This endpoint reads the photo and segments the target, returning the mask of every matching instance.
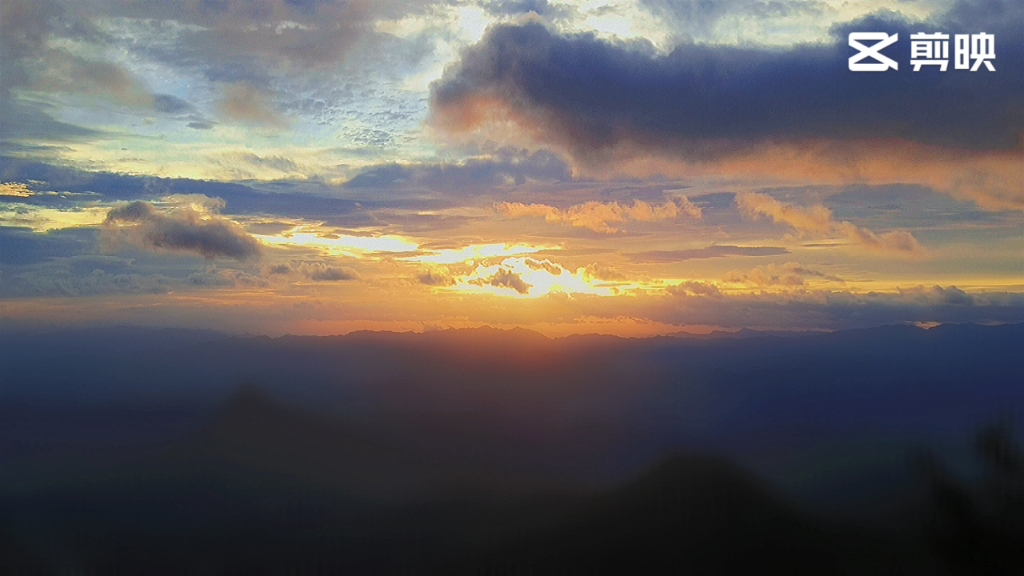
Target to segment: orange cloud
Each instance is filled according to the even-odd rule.
[[[548,223],[558,223],[609,234],[618,233],[619,229],[610,225],[629,221],[650,222],[675,219],[683,215],[693,218],[702,218],[702,210],[684,197],[678,197],[661,204],[656,204],[635,200],[632,205],[623,205],[617,202],[599,202],[593,201],[572,206],[564,210],[545,204],[530,204],[502,202],[495,204],[495,210],[509,218],[543,217]]]
[[[801,287],[805,285],[807,278],[817,278],[833,282],[844,283],[842,279],[802,265],[796,262],[789,262],[782,265],[771,264],[758,266],[747,272],[737,271],[731,271],[723,278],[727,282],[740,283],[764,288],[776,286],[791,287]]]
[[[817,237],[845,237],[856,244],[873,251],[909,254],[922,254],[923,249],[914,237],[907,231],[899,230],[878,234],[845,221],[836,221],[831,211],[823,206],[815,206],[804,208],[782,203],[766,194],[746,192],[738,194],[736,198],[737,204],[744,215],[755,219],[765,216],[776,222],[791,227],[801,236],[806,235]]]

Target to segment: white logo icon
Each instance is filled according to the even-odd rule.
[[[890,35],[884,32],[851,32],[848,41],[850,47],[857,49],[859,53],[849,58],[849,70],[859,72],[883,72],[889,69],[898,70],[898,63],[879,52],[896,42],[899,34]],[[860,41],[875,41],[871,46],[866,46]],[[876,62],[861,63],[866,58],[872,58]]]

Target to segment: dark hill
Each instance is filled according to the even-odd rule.
[[[485,439],[475,433],[485,429],[485,425],[463,414],[442,415],[429,421],[387,414],[371,424],[364,421],[348,421],[336,414],[322,414],[281,404],[256,386],[247,383],[236,390],[214,415],[210,423],[192,438],[157,455],[154,460],[158,471],[197,476],[240,475],[252,481],[266,480],[328,491],[338,497],[383,502],[401,502],[443,499],[505,498],[515,493],[529,494],[555,486],[530,470],[520,470],[502,461],[526,450],[500,437]]]
[[[587,574],[857,574],[875,573],[902,574],[918,573],[926,563],[896,543],[849,530],[835,528],[806,516],[773,494],[769,488],[749,474],[722,459],[702,456],[676,456],[662,462],[654,470],[623,486],[596,497],[574,511],[563,525],[540,534],[525,535],[517,543],[496,549],[478,559],[466,572],[476,573]]]
[[[159,455],[161,467],[200,473],[240,473],[255,477],[277,478],[314,487],[327,488],[341,495],[384,498],[399,495],[411,495],[436,489],[439,484],[438,474],[407,452],[384,443],[373,437],[371,431],[347,424],[339,419],[296,409],[278,403],[256,386],[248,383],[236,390],[211,421],[196,437]]]

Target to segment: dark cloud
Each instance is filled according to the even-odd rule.
[[[279,276],[298,275],[317,282],[327,282],[356,280],[361,277],[356,270],[348,267],[340,267],[320,262],[297,261],[289,263],[280,263],[264,267],[263,274],[269,276]]]
[[[167,213],[161,212],[148,202],[136,201],[110,210],[105,223],[107,231],[114,233],[116,239],[123,240],[150,249],[196,253],[208,259],[221,256],[241,260],[259,257],[261,244],[237,224],[214,214],[201,214],[191,208],[179,208]]]
[[[559,276],[566,270],[554,264],[548,260],[536,260],[531,258],[527,258],[523,261],[529,268],[536,270],[545,270],[553,276]]]
[[[8,153],[16,150],[18,141],[71,142],[93,140],[110,136],[110,134],[103,131],[84,127],[58,120],[50,115],[51,109],[44,105],[31,106],[20,103],[4,94],[0,94],[0,121],[4,128],[0,133],[0,143],[4,152]]]
[[[992,150],[1019,149],[1024,128],[1024,74],[1019,74],[1024,48],[1019,32],[1024,16],[1011,2],[992,0],[988,3],[1001,8],[1006,17],[984,31],[997,34],[997,73],[912,71],[905,54],[891,54],[903,63],[898,71],[876,74],[850,73],[846,63],[853,50],[846,45],[848,30],[899,32],[902,43],[895,49],[906,50],[910,33],[937,27],[952,33],[981,31],[957,24],[953,17],[933,23],[911,23],[893,16],[868,18],[837,28],[832,42],[779,49],[692,44],[681,45],[667,55],[658,54],[648,44],[602,40],[591,34],[561,35],[537,22],[496,26],[432,87],[432,120],[435,125],[455,132],[476,129],[493,114],[510,119],[535,138],[567,150],[580,160],[626,145],[642,150],[659,150],[696,158],[715,158],[768,143],[894,139],[961,149]]]
[[[345,268],[335,267],[323,264],[315,264],[310,266],[307,270],[308,275],[311,280],[324,282],[339,281],[345,281],[358,279],[358,274],[353,270],[349,268]]]
[[[509,270],[502,268],[497,271],[493,276],[485,281],[480,281],[492,286],[504,288],[510,288],[521,294],[527,294],[532,286],[524,281],[519,275]]]
[[[153,97],[153,105],[154,109],[160,112],[171,114],[176,114],[180,113],[191,112],[195,110],[194,106],[190,103],[180,98],[166,94],[155,94]]]
[[[418,279],[420,283],[430,286],[451,286],[454,282],[450,276],[434,271],[428,271],[419,275]]]
[[[714,284],[696,281],[687,281],[668,288],[669,294],[687,296],[685,295],[720,297],[722,292]]]
[[[133,202],[125,206],[113,209],[108,213],[107,220],[109,222],[121,221],[136,222],[151,218],[155,218],[158,214],[154,207],[147,203],[139,201],[140,202]]]
[[[745,247],[729,245],[714,245],[702,248],[685,250],[663,250],[634,253],[629,255],[632,260],[640,262],[671,262],[687,260],[739,256],[773,256],[790,253],[787,249],[780,247]]]
[[[564,182],[573,180],[572,171],[565,162],[553,154],[542,152],[527,154],[519,152],[505,152],[494,158],[468,160],[460,163],[440,164],[389,164],[367,168],[348,181],[344,186],[351,188],[387,189],[402,188],[419,188],[473,194],[484,192],[493,187],[521,185],[529,181]]]
[[[0,225],[0,266],[19,266],[45,262],[54,258],[83,254],[93,250],[98,240],[98,233],[95,229],[75,228],[38,233],[26,228],[16,228]]]
[[[369,222],[366,213],[357,210],[358,206],[354,200],[328,196],[336,191],[323,184],[282,182],[264,185],[257,189],[254,184],[231,183],[195,180],[183,178],[162,178],[102,172],[89,172],[38,162],[0,156],[0,179],[9,182],[36,182],[47,189],[66,191],[76,194],[96,194],[91,200],[117,201],[154,200],[173,195],[201,195],[224,200],[226,205],[221,213],[232,215],[269,214],[283,218],[295,217],[348,225],[357,225]],[[31,203],[53,202],[60,197],[35,196],[21,201]],[[368,209],[385,206],[386,202],[362,198],[361,205]]]

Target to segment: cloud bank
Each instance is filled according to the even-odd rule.
[[[892,14],[864,19],[836,29],[830,43],[796,45],[786,49],[696,44],[684,44],[664,55],[647,43],[606,40],[591,33],[562,34],[537,21],[495,26],[431,87],[431,123],[453,137],[501,139],[555,149],[571,157],[578,169],[596,174],[623,173],[636,176],[697,171],[799,178],[832,182],[921,182],[985,198],[984,205],[1024,207],[1024,192],[1021,188],[1024,76],[1012,66],[1024,60],[1024,42],[1018,32],[1024,21],[1024,9],[1011,3],[992,0],[982,12],[1002,17],[982,22],[965,20],[965,2],[936,22],[909,22]],[[998,36],[998,73],[913,73],[908,65],[886,74],[855,74],[847,70],[848,30],[883,30],[907,39],[920,28],[976,33],[981,25]]]

